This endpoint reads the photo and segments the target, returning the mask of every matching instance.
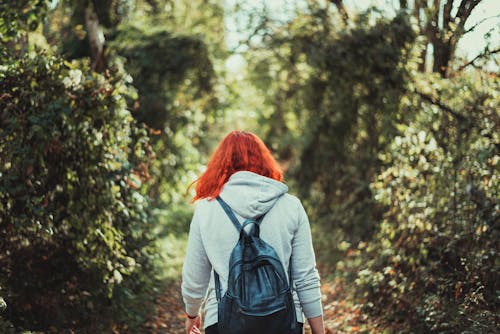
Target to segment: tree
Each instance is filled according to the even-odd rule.
[[[313,217],[329,228],[341,226],[342,233],[329,242],[335,243],[338,236],[353,241],[362,239],[371,234],[376,225],[378,212],[373,202],[369,184],[380,168],[378,155],[385,147],[395,133],[395,124],[398,118],[405,117],[399,113],[399,103],[404,94],[408,73],[405,65],[411,62],[410,46],[415,36],[407,16],[403,14],[391,20],[380,19],[374,24],[370,23],[372,12],[355,18],[351,28],[336,29],[338,21],[331,9],[310,6],[310,11],[294,18],[286,25],[266,28],[275,32],[264,40],[265,46],[259,49],[254,46],[249,52],[250,78],[262,91],[272,109],[262,120],[266,140],[275,148],[280,159],[290,162],[289,173],[300,187],[303,197],[314,203],[310,208]]]
[[[107,31],[116,27],[121,21],[127,17],[129,13],[128,9],[132,1],[128,1],[108,0],[104,1],[86,0],[62,0],[57,3],[56,10],[52,12],[45,24],[45,35],[48,37],[49,43],[60,44],[62,53],[66,55],[68,59],[75,59],[83,57],[90,57],[90,69],[101,74],[108,66],[106,57],[107,37]],[[58,38],[60,33],[63,33],[70,38],[62,39]]]
[[[414,17],[419,28],[419,33],[424,39],[423,46],[420,57],[420,63],[419,70],[423,72],[426,68],[426,62],[430,59],[432,71],[438,73],[443,77],[447,77],[450,73],[450,66],[455,56],[458,43],[463,36],[473,31],[486,20],[500,17],[500,15],[493,16],[474,23],[470,27],[466,29],[473,11],[482,1],[480,0],[447,0],[443,1],[439,0],[434,1],[420,0],[409,1],[407,0],[400,0],[398,3],[400,9],[405,11]],[[343,18],[344,22],[348,23],[349,17],[342,0],[334,1],[332,0],[331,3],[336,7]],[[499,48],[491,50],[486,49],[480,57],[488,54],[500,52]]]
[[[464,0],[456,1],[452,0],[442,1],[433,1],[431,5],[428,1],[420,1],[416,0],[411,4],[406,1],[400,1],[401,8],[412,13],[418,23],[421,35],[425,37],[425,46],[422,52],[420,70],[425,70],[428,49],[428,45],[432,45],[432,71],[438,73],[443,77],[447,77],[450,72],[450,67],[455,55],[458,42],[464,35],[473,31],[481,22],[476,23],[470,28],[466,30],[465,27],[473,11],[481,2],[481,0]],[[454,15],[452,11],[457,8]]]
[[[147,191],[156,204],[166,209],[173,206],[171,201],[181,199],[177,194],[189,184],[189,179],[182,175],[199,168],[201,157],[198,151],[206,149],[206,142],[210,137],[208,130],[218,116],[221,108],[215,93],[218,77],[223,75],[222,65],[227,54],[224,47],[223,32],[223,9],[220,1],[197,1],[193,2],[161,0],[151,1],[134,0],[124,1],[108,1],[66,0],[60,2],[55,11],[49,16],[43,31],[51,44],[57,45],[67,60],[91,58],[91,67],[100,71],[111,66],[119,66],[130,74],[129,78],[138,92],[138,100],[128,100],[134,119],[149,125],[157,158],[149,171],[151,177]],[[84,17],[91,10],[95,32],[88,30],[91,26]],[[105,42],[102,46],[89,40]],[[58,38],[62,33],[66,38]]]
[[[260,91],[265,105],[262,109],[260,130],[288,168],[288,181],[300,188],[316,234],[316,245],[321,263],[337,265],[337,274],[353,282],[361,304],[390,328],[403,333],[451,333],[463,331],[475,333],[495,331],[495,278],[498,274],[496,242],[498,238],[498,214],[493,211],[498,204],[497,178],[493,175],[498,166],[498,116],[495,112],[498,101],[498,76],[479,67],[466,71],[457,70],[457,60],[454,56],[457,41],[463,34],[452,23],[447,31],[456,37],[438,35],[437,47],[444,47],[433,55],[436,64],[447,58],[446,69],[439,65],[434,71],[419,71],[421,48],[417,43],[422,26],[414,31],[410,10],[402,11],[388,19],[380,7],[345,19],[338,11],[337,1],[324,6],[310,1],[307,10],[297,12],[284,22],[264,15],[248,43],[249,78]],[[475,6],[461,1],[455,16],[464,25]],[[432,19],[431,12],[420,10],[421,14]],[[486,52],[485,59],[492,59],[495,52]],[[401,2],[401,6],[410,6],[409,2]]]
[[[495,312],[496,278],[499,268],[494,259],[499,251],[495,244],[499,237],[498,214],[494,208],[498,203],[498,187],[493,185],[497,181],[493,171],[498,168],[498,135],[498,116],[494,111],[498,101],[498,80],[485,73],[477,72],[472,75],[461,73],[454,76],[453,82],[436,77],[422,81],[416,80],[417,85],[432,85],[446,105],[439,107],[427,100],[406,105],[418,115],[412,123],[400,127],[400,134],[395,137],[384,157],[385,167],[371,185],[377,200],[386,207],[377,234],[371,242],[359,245],[361,270],[354,274],[361,298],[368,298],[367,308],[387,321],[400,324],[400,332],[450,333],[461,332],[480,333],[494,331],[496,327]],[[439,108],[447,108],[450,112],[435,112]],[[374,305],[385,305],[383,310]]]
[[[105,67],[105,57],[104,53],[105,39],[102,29],[99,25],[98,13],[97,15],[95,1],[89,1],[86,5],[85,12],[85,17],[86,29],[88,33],[88,39],[90,47],[91,55],[91,67],[93,71],[98,72],[102,72]]]
[[[153,244],[148,199],[140,191],[153,157],[147,131],[136,123],[128,110],[125,96],[133,97],[134,91],[126,81],[126,76],[118,70],[110,69],[106,76],[93,73],[84,64],[74,62],[71,67],[56,57],[43,55],[25,55],[20,57],[1,53],[0,85],[0,276],[1,294],[7,305],[6,317],[18,327],[45,330],[52,326],[63,328],[72,326],[85,327],[94,332],[107,332],[114,323],[126,318],[133,328],[141,311],[134,306],[131,297],[151,288],[154,269],[152,265]]]
[[[138,90],[139,100],[135,107],[134,115],[138,120],[147,124],[156,134],[153,138],[153,144],[158,157],[151,169],[151,181],[148,192],[158,205],[165,210],[182,204],[173,204],[182,201],[178,193],[183,193],[190,182],[186,175],[199,168],[202,157],[199,152],[205,150],[207,141],[210,137],[209,127],[214,124],[221,110],[216,91],[219,76],[224,75],[220,69],[227,55],[220,35],[223,31],[223,12],[220,1],[201,1],[188,3],[181,1],[156,1],[154,4],[139,2],[144,12],[132,13],[128,21],[119,25],[109,38],[109,53],[123,60],[125,66],[129,71]]]

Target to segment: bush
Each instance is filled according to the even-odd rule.
[[[88,66],[82,63],[64,63],[59,59],[43,55],[14,57],[2,54],[0,73],[0,295],[4,299],[8,307],[2,316],[16,325],[36,330],[43,330],[53,326],[60,328],[91,327],[94,332],[106,332],[114,321],[140,322],[140,315],[145,311],[143,305],[129,305],[132,298],[141,290],[151,288],[152,227],[149,222],[148,199],[141,193],[142,185],[148,175],[148,167],[153,157],[146,128],[136,123],[127,108],[126,98],[136,98],[127,76],[118,69],[102,74],[90,73]],[[101,321],[90,321],[98,317]]]
[[[419,105],[417,121],[408,126],[400,126],[401,135],[395,138],[388,152],[383,153],[381,158],[387,166],[372,185],[376,200],[386,207],[384,218],[372,243],[360,245],[364,265],[356,280],[368,302],[367,307],[384,318],[389,323],[399,323],[404,333],[480,333],[495,332],[498,324],[498,299],[497,295],[499,219],[498,214],[498,176],[494,172],[499,166],[497,116],[494,106],[498,105],[498,96],[491,93],[498,90],[498,84],[488,77],[462,76],[454,79],[454,83],[444,80],[432,79],[426,84],[437,89],[442,99],[450,106],[449,110],[440,109],[434,105]]]

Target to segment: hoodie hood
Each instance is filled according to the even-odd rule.
[[[233,174],[223,186],[220,196],[231,208],[235,212],[246,219],[260,216],[268,212],[280,197],[288,191],[288,187],[283,183],[267,177],[248,171],[241,171]]]

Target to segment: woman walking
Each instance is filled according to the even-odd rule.
[[[242,247],[249,244],[248,240],[267,246],[281,262],[284,275],[292,282],[290,298],[292,307],[293,322],[290,333],[302,333],[303,322],[308,319],[313,334],[324,334],[319,276],[316,267],[308,217],[299,199],[287,193],[288,188],[282,181],[281,169],[261,139],[251,132],[233,131],[222,140],[209,162],[206,170],[196,182],[196,194],[193,199],[197,204],[190,228],[187,250],[182,275],[182,293],[186,315],[186,333],[200,333],[200,311],[204,301],[204,326],[206,334],[226,334],[229,330],[222,325],[220,303],[224,302],[225,293],[228,289],[228,281],[231,277],[229,265],[232,252],[240,240]],[[273,318],[269,314],[269,325],[264,332],[255,334],[289,334],[282,332],[271,333]],[[247,221],[257,225],[252,232],[238,224],[247,225]],[[254,282],[245,281],[239,290],[255,285]],[[266,271],[265,276],[268,281],[274,282]]]

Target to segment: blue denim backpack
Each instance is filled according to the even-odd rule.
[[[220,197],[216,198],[239,233],[239,239],[231,254],[229,264],[228,288],[225,294],[221,298],[221,289],[219,276],[214,270],[216,293],[218,304],[218,328],[220,334],[294,334],[299,332],[292,293],[292,286],[291,269],[289,273],[289,281],[286,277],[284,267],[274,249],[259,237],[260,226],[263,216],[256,219],[248,219],[241,225],[230,207]],[[245,227],[250,224],[254,224],[250,232],[245,232]]]

